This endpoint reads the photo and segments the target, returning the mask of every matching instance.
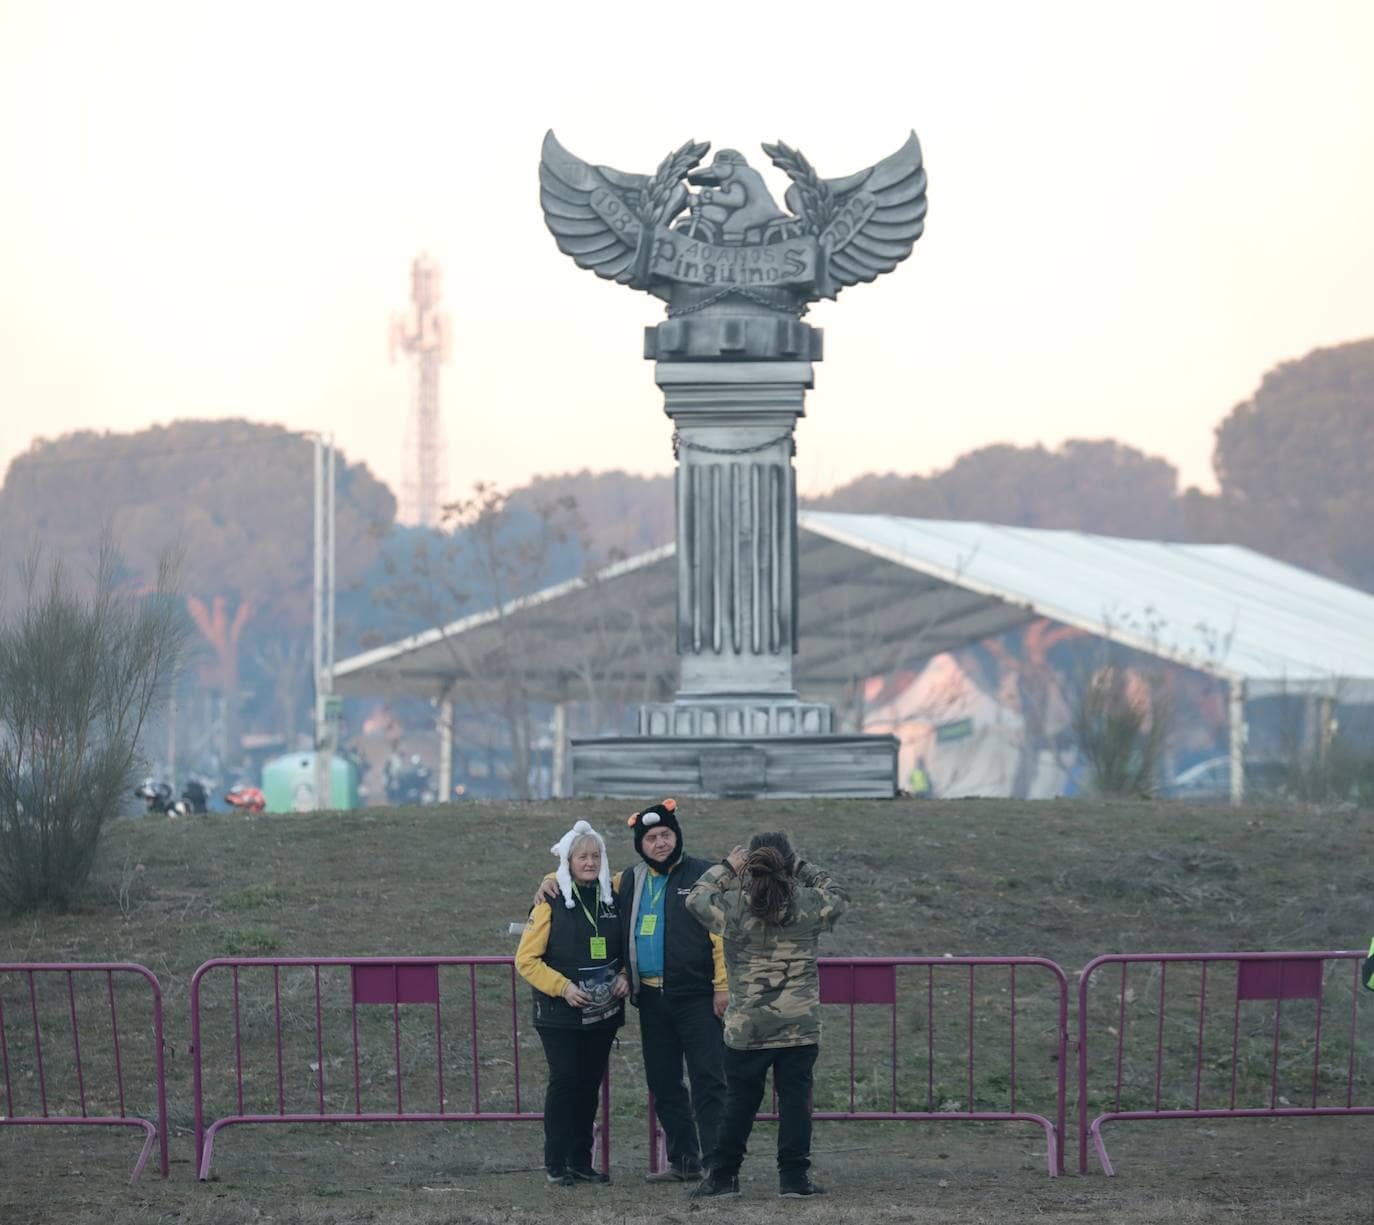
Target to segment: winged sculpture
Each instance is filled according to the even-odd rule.
[[[760,147],[792,180],[780,208],[761,175],[734,149],[719,149],[709,166],[700,165],[711,145],[690,141],[663,159],[654,175],[637,175],[587,163],[564,149],[551,130],[544,139],[540,169],[541,201],[547,225],[564,253],[598,276],[653,293],[670,303],[670,315],[737,294],[784,313],[800,314],[808,301],[834,299],[843,288],[878,278],[907,257],[922,233],[926,209],[926,179],[919,142],[914,131],[897,151],[867,169],[838,179],[821,179],[801,153],[781,142]]]

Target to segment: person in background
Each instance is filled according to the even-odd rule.
[[[630,991],[625,968],[624,932],[608,870],[603,839],[584,821],[578,821],[550,851],[559,857],[554,901],[541,898],[531,911],[515,957],[516,969],[532,987],[534,1024],[544,1048],[550,1072],[544,1108],[544,1161],[549,1185],[610,1182],[609,1172],[597,1172],[592,1165],[593,1129],[600,1091],[615,1034],[624,1023],[624,999]]]
[[[830,930],[847,906],[847,895],[826,873],[800,860],[784,832],[759,833],[701,876],[687,898],[687,910],[709,930],[724,937],[729,993],[725,1021],[726,1106],[714,1148],[708,1156],[709,1174],[691,1194],[694,1199],[739,1194],[738,1173],[771,1068],[778,1099],[777,1162],[781,1197],[806,1197],[824,1192],[810,1177],[811,1089],[820,1035],[819,977],[816,958],[820,933]]]

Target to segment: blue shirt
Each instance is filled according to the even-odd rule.
[[[646,876],[638,910],[634,918],[634,933],[638,971],[640,978],[662,978],[664,974],[665,897],[667,888],[667,877],[650,869]],[[653,935],[642,935],[643,921],[645,915],[656,915]]]

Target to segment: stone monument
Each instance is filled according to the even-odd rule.
[[[924,226],[926,178],[915,133],[896,152],[867,169],[840,179],[822,179],[800,152],[780,142],[761,149],[792,181],[780,209],[759,172],[734,150],[722,149],[703,167],[709,144],[690,141],[665,158],[651,177],[586,163],[563,148],[551,131],[544,140],[540,170],[541,206],[560,250],[597,275],[655,295],[667,302],[667,319],[645,331],[644,347],[675,429],[678,690],[673,701],[640,707],[638,735],[572,741],[574,793],[642,796],[651,794],[892,796],[897,786],[895,737],[836,734],[831,706],[801,701],[792,681],[798,638],[797,532],[794,429],[822,352],[822,332],[802,320],[810,304],[889,271],[909,255]]]

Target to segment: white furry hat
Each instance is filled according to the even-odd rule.
[[[584,835],[588,835],[594,839],[600,851],[599,882],[602,900],[609,900],[612,895],[607,852],[603,837],[584,820],[580,820],[549,850],[561,860],[555,876],[567,908],[573,908],[575,904],[572,891],[573,885],[569,862],[569,855],[574,842]]]

